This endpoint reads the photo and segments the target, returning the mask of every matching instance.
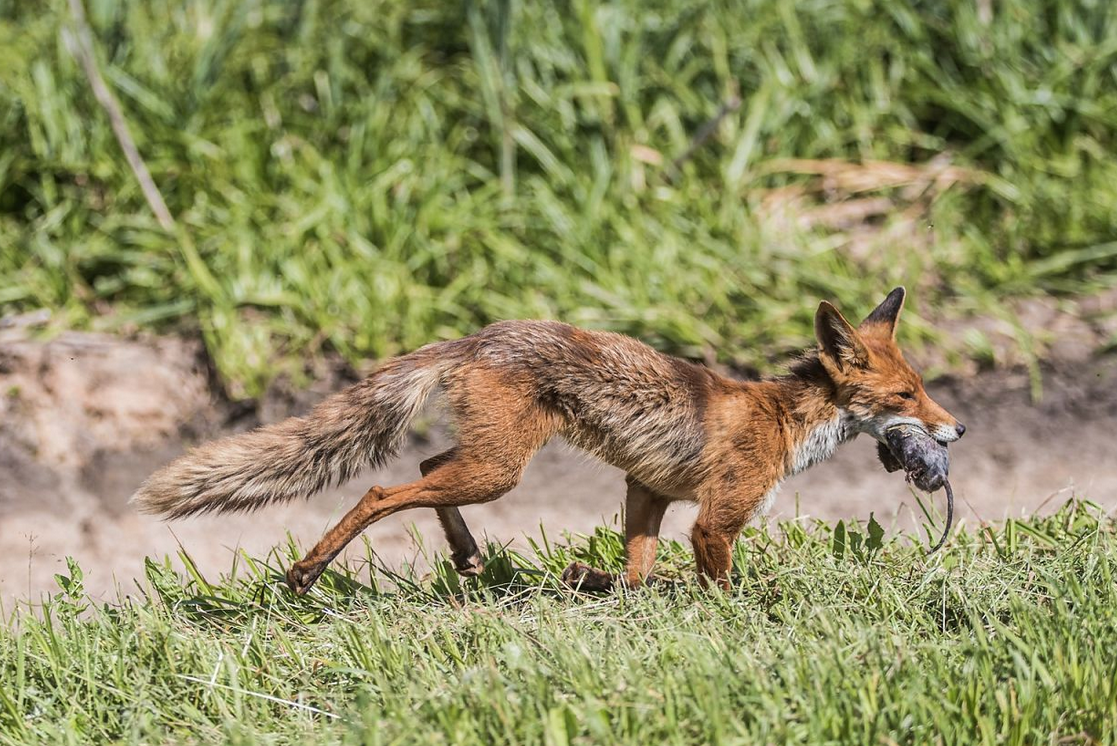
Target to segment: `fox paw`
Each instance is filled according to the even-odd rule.
[[[297,562],[289,568],[286,574],[286,581],[289,588],[297,595],[304,595],[312,587],[324,570],[326,566],[305,565],[301,562]]]
[[[583,563],[574,561],[562,573],[561,579],[564,584],[573,589],[583,591],[608,591],[613,587],[615,579],[612,574],[593,568]]]
[[[456,572],[463,577],[475,577],[479,576],[484,572],[485,566],[479,554],[475,552],[473,554],[463,557],[455,555],[451,557]]]

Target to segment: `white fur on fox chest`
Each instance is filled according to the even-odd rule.
[[[852,426],[850,417],[842,411],[833,418],[810,430],[805,438],[793,448],[790,461],[791,466],[785,477],[797,474],[830,457],[838,446],[854,437],[858,433]],[[766,515],[773,505],[781,487],[782,479],[764,495],[755,508],[752,518]]]
[[[816,426],[807,432],[806,437],[793,447],[788,476],[795,475],[820,462],[829,458],[839,445],[851,439],[857,432],[850,426],[849,417],[840,411],[834,418]]]

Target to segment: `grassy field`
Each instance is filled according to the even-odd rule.
[[[99,65],[176,224],[166,231],[153,216],[74,55],[76,32],[66,1],[0,0],[0,317],[48,308],[47,334],[66,328],[199,333],[231,397],[253,398],[280,376],[300,382],[324,352],[358,365],[508,317],[551,317],[635,334],[670,352],[755,370],[809,343],[812,313],[820,296],[866,311],[897,283],[912,289],[904,343],[932,342],[957,355],[987,355],[981,332],[938,339],[929,319],[976,314],[1004,318],[1010,299],[1039,294],[1087,294],[1117,283],[1117,5],[1093,0],[890,2],[883,0],[460,2],[365,0],[85,0]],[[732,592],[702,591],[690,583],[691,554],[677,543],[662,547],[662,570],[684,583],[590,597],[559,589],[556,576],[572,557],[617,569],[621,544],[611,531],[518,555],[491,546],[487,576],[461,585],[445,566],[426,578],[339,567],[306,598],[292,598],[278,581],[295,548],[240,561],[231,576],[213,580],[153,562],[139,592],[102,606],[85,597],[77,565],[59,579],[60,592],[40,609],[0,621],[0,743],[866,743],[1112,743],[1117,741],[1117,531],[1097,507],[1074,503],[1053,516],[958,532],[944,551],[927,559],[914,537],[881,537],[877,526],[784,524],[778,532],[751,528],[739,544]]]
[[[737,547],[735,588],[729,593],[701,590],[689,582],[691,554],[675,543],[661,548],[662,572],[685,583],[591,597],[558,589],[557,574],[573,556],[606,567],[619,567],[621,542],[610,530],[520,556],[491,547],[487,575],[462,586],[445,567],[424,578],[343,569],[327,575],[307,598],[294,598],[281,585],[280,567],[290,561],[290,551],[280,549],[266,562],[242,559],[232,577],[215,580],[150,564],[144,595],[97,607],[84,598],[78,567],[59,579],[60,591],[36,616],[23,615],[0,628],[0,741],[7,743],[504,743],[763,743],[966,744],[1113,743],[1117,737],[1117,616],[1117,532],[1111,518],[1087,503],[1070,503],[1053,516],[957,533],[944,551],[928,558],[915,537],[883,537],[876,526],[783,524],[779,532],[751,528]]]
[[[354,362],[382,357],[506,317],[551,317],[634,333],[670,351],[741,366],[765,369],[774,355],[807,342],[813,305],[822,295],[863,310],[897,282],[913,287],[912,316],[1003,312],[1005,298],[1045,292],[1085,293],[1114,283],[1117,252],[1117,7],[1106,2],[1029,0],[1009,6],[960,0],[928,4],[855,0],[561,3],[180,0],[154,3],[89,0],[87,7],[101,67],[178,226],[168,234],[155,222],[71,51],[74,37],[66,4],[0,0],[0,313],[50,308],[52,329],[75,326],[111,330],[177,327],[202,334],[232,396],[255,396],[278,374],[300,379],[308,360],[329,349]],[[742,103],[684,160],[702,126],[737,95]],[[964,355],[985,349],[977,336],[936,341]],[[908,342],[929,339],[929,324],[909,323]]]

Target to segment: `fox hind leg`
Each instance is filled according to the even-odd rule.
[[[288,585],[297,593],[304,594],[346,545],[371,524],[398,511],[419,507],[454,510],[446,515],[457,540],[468,531],[456,507],[495,500],[513,488],[518,482],[528,462],[543,444],[559,430],[561,423],[556,415],[541,408],[516,382],[504,379],[490,370],[476,370],[470,385],[447,391],[458,417],[460,444],[441,462],[430,466],[430,472],[417,481],[389,488],[373,487],[318,543],[305,557],[290,568],[287,574]]]
[[[372,523],[399,511],[419,507],[440,509],[495,500],[518,483],[521,469],[511,469],[499,462],[480,461],[461,455],[447,462],[417,481],[389,488],[373,487],[361,499],[315,546],[303,559],[293,565],[287,573],[288,584],[297,594],[305,593],[342,549]]]
[[[457,507],[446,507],[435,509],[451,550],[451,560],[457,573],[467,577],[480,575],[485,568],[476,542]],[[451,449],[419,463],[420,472],[425,477],[440,466],[452,460],[456,454],[456,449]]]

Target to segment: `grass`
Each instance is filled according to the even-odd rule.
[[[865,310],[896,283],[914,288],[909,319],[994,312],[1015,296],[1088,292],[1113,285],[1117,260],[1117,9],[1109,2],[1026,0],[1011,7],[958,0],[930,4],[835,0],[718,2],[421,2],[169,0],[161,3],[88,0],[100,67],[180,228],[168,235],[156,224],[68,47],[67,4],[0,0],[0,314],[50,308],[52,330],[75,327],[122,331],[174,328],[201,333],[231,396],[255,397],[278,375],[301,380],[309,361],[326,349],[358,364],[508,317],[552,317],[636,334],[671,352],[761,370],[776,356],[809,341],[811,311],[820,296]],[[671,165],[723,103],[739,93],[742,103],[685,164]],[[979,335],[935,341],[960,355],[987,354]],[[933,338],[927,321],[907,325],[909,343]]]
[[[882,539],[875,526],[784,523],[777,532],[751,528],[736,548],[736,578],[732,592],[703,591],[689,583],[585,597],[558,589],[557,573],[573,557],[617,568],[621,549],[618,535],[606,529],[568,544],[548,543],[522,555],[490,546],[486,576],[460,584],[444,563],[426,578],[339,567],[301,600],[281,588],[279,568],[291,560],[290,549],[277,550],[266,562],[243,557],[228,578],[204,579],[185,556],[185,576],[152,561],[142,593],[113,604],[94,606],[83,594],[79,567],[59,577],[60,591],[35,614],[22,614],[0,627],[0,741],[8,743],[599,743],[1113,743],[1117,736],[1117,620],[1117,533],[1111,518],[1089,503],[1071,502],[1054,515],[957,533],[944,551],[930,557],[907,535]],[[690,552],[674,542],[661,548],[663,572],[689,579]]]
[[[817,298],[867,310],[895,283],[912,288],[905,343],[931,341],[960,355],[989,355],[979,333],[940,340],[927,322],[938,315],[1003,314],[1009,300],[1036,294],[1085,294],[1115,285],[1117,257],[1117,5],[1086,0],[1001,3],[848,0],[564,3],[226,0],[86,0],[100,65],[178,226],[168,233],[155,222],[67,45],[72,33],[66,3],[0,0],[0,316],[48,308],[47,333],[66,328],[200,333],[230,396],[256,397],[279,376],[298,380],[324,351],[357,365],[510,317],[553,317],[642,336],[666,351],[757,370],[808,341]],[[294,549],[240,561],[228,578],[205,579],[184,555],[185,575],[153,562],[139,593],[104,606],[89,601],[73,564],[49,603],[0,623],[0,743],[441,743],[1111,743],[1117,740],[1116,536],[1111,518],[1082,502],[1053,515],[955,535],[947,549],[927,559],[908,536],[883,541],[873,526],[784,524],[778,532],[752,528],[738,545],[733,591],[703,592],[688,583],[588,598],[558,589],[557,574],[572,557],[617,569],[622,547],[612,531],[519,554],[490,546],[487,576],[462,584],[443,563],[429,577],[338,567],[307,598],[293,599],[278,583]],[[724,102],[742,100],[686,162],[675,162]],[[660,554],[667,575],[689,578],[690,552],[668,543]]]

